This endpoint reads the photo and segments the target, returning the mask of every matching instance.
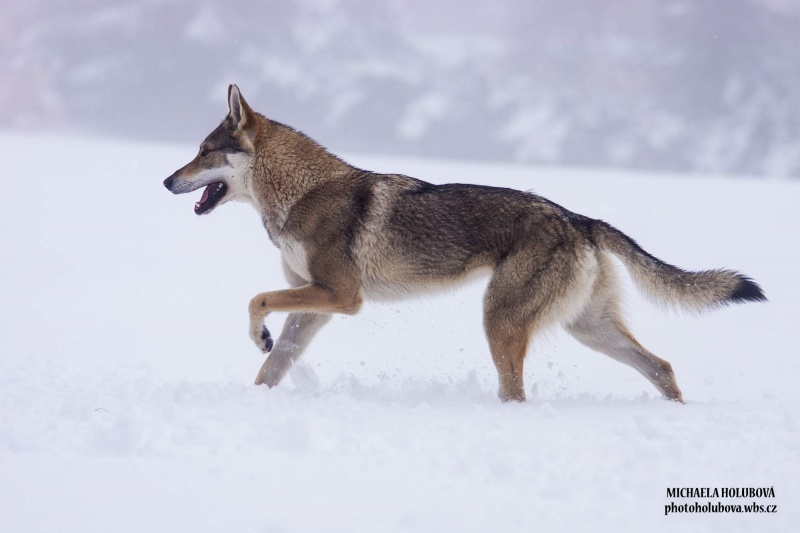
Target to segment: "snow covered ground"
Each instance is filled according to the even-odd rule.
[[[175,197],[162,188],[162,180],[194,156],[195,148],[0,133],[0,177],[4,201],[0,222],[0,532],[180,531],[293,532],[459,531],[790,531],[800,520],[800,432],[797,343],[799,182],[640,174],[589,170],[349,157],[350,162],[375,170],[399,172],[436,182],[462,181],[531,189],[575,211],[612,222],[657,256],[685,268],[734,267],[757,279],[771,302],[733,307],[700,318],[659,314],[630,290],[629,317],[641,343],[673,364],[687,403],[681,406],[661,400],[643,377],[555,331],[536,342],[526,368],[527,405],[503,405],[495,398],[496,378],[481,330],[480,283],[443,296],[394,304],[368,304],[357,317],[337,317],[315,340],[298,370],[274,391],[250,384],[264,359],[247,338],[246,304],[256,292],[283,287],[278,256],[249,206],[228,204],[202,219],[191,212],[196,194]],[[752,499],[668,498],[667,487],[773,487],[776,497],[756,500],[777,507],[776,514],[663,514],[668,503],[752,503]],[[274,314],[267,322],[275,332],[284,317]]]

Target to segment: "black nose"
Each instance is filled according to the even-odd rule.
[[[163,182],[163,183],[166,188],[171,191],[172,189],[172,185],[174,181],[174,175],[169,177]]]

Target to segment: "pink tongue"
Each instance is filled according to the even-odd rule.
[[[200,202],[201,204],[206,202],[207,198],[208,200],[209,191],[211,188],[211,184],[204,189]]]

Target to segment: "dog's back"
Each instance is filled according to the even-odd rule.
[[[367,295],[376,297],[407,294],[455,283],[470,276],[475,271],[488,271],[521,246],[538,250],[543,253],[565,240],[572,240],[577,247],[579,237],[572,226],[563,220],[559,208],[534,195],[514,190],[461,184],[435,185],[404,176],[370,174],[363,179],[369,184],[362,193],[360,216],[353,221],[352,253],[363,275],[362,281]]]

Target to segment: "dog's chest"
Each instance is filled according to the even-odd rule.
[[[297,274],[311,282],[311,276],[308,267],[308,261],[307,252],[302,243],[290,237],[282,237],[277,238],[277,243],[281,251],[284,260],[289,267]]]

